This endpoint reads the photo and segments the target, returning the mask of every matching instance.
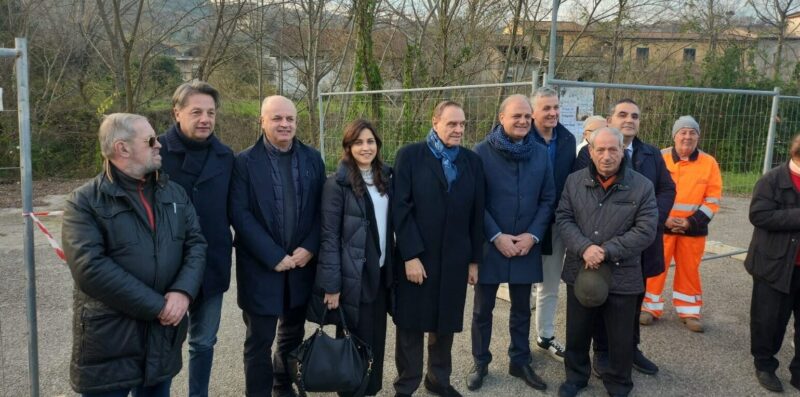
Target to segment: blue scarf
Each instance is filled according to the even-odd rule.
[[[535,141],[531,136],[532,131],[524,137],[521,143],[514,143],[504,132],[503,126],[499,124],[487,135],[487,142],[494,148],[515,161],[521,161],[530,158],[534,151],[536,145]]]
[[[458,171],[455,162],[459,152],[459,146],[450,147],[446,147],[440,139],[435,131],[431,129],[427,137],[427,145],[435,157],[441,161],[444,174],[448,184],[448,188],[447,191],[449,192],[453,183],[456,179],[458,175]]]

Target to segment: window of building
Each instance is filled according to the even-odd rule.
[[[640,47],[636,49],[636,62],[641,65],[647,65],[649,58],[649,48],[645,47]]]
[[[683,61],[689,63],[691,63],[695,62],[696,54],[696,49],[692,48],[684,48],[683,53]]]

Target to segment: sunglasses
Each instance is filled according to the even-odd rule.
[[[157,137],[155,136],[151,136],[147,139],[143,141],[146,142],[150,148],[153,148],[155,146],[157,139]]]

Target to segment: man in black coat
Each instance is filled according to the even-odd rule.
[[[196,81],[180,85],[173,95],[173,113],[176,123],[158,139],[161,144],[162,169],[172,180],[183,187],[196,209],[204,236],[208,244],[206,255],[206,267],[200,291],[189,309],[189,396],[207,396],[217,332],[219,328],[224,293],[230,287],[232,239],[227,211],[228,193],[234,158],[233,151],[219,140],[214,134],[215,118],[219,105],[219,92],[208,83]]]
[[[628,165],[651,181],[654,187],[658,208],[659,219],[656,238],[653,242],[642,254],[641,262],[644,286],[646,279],[661,274],[664,270],[663,238],[664,224],[672,208],[676,193],[676,189],[659,149],[643,142],[637,136],[639,130],[641,113],[638,105],[632,99],[622,99],[611,106],[608,118],[609,127],[618,128],[624,136],[625,154]],[[608,365],[608,338],[601,318],[596,324],[594,339],[593,371],[599,378]],[[640,340],[640,324],[649,324],[641,317],[646,314],[641,311],[644,293],[639,296],[639,314],[636,319],[634,338],[635,347],[633,367],[640,372],[651,375],[656,374],[659,370],[658,366],[646,357],[638,347]],[[572,169],[576,171],[587,167],[591,161],[587,146],[581,149]]]
[[[306,309],[314,281],[316,262],[315,256],[320,246],[320,199],[325,177],[324,165],[319,152],[295,138],[297,114],[294,104],[287,98],[280,96],[270,96],[264,100],[261,110],[261,126],[265,134],[252,146],[236,156],[230,192],[229,211],[235,235],[238,300],[247,329],[244,345],[244,362],[247,396],[296,396],[288,374],[287,355],[303,341]],[[270,362],[271,349],[277,328],[277,347],[274,357]]]
[[[783,392],[783,387],[775,372],[779,365],[775,356],[780,350],[789,318],[793,313],[795,318],[794,353],[789,369],[791,374],[790,385],[800,390],[800,331],[799,327],[800,309],[797,304],[800,299],[800,135],[796,135],[791,144],[789,161],[765,173],[755,185],[749,212],[749,220],[755,227],[744,264],[746,269],[753,276],[753,283],[750,318],[751,348],[758,382],[766,389],[775,392]]]
[[[411,144],[398,151],[395,167],[395,196],[393,204],[393,215],[399,252],[404,264],[397,266],[396,306],[394,320],[397,327],[396,362],[398,373],[394,386],[398,396],[413,395],[422,380],[423,346],[424,333],[428,333],[428,364],[424,387],[435,394],[445,396],[461,396],[449,383],[452,370],[451,353],[454,333],[462,331],[467,282],[475,284],[478,277],[478,263],[482,260],[484,205],[484,178],[481,160],[474,152],[459,146],[464,132],[465,116],[460,104],[450,101],[443,101],[434,108],[433,125],[425,142]]]
[[[160,146],[153,129],[144,116],[116,112],[105,117],[99,129],[99,140],[105,170],[93,180],[74,191],[67,200],[63,219],[62,238],[66,260],[74,280],[73,339],[70,378],[73,389],[84,396],[115,395],[168,396],[172,379],[181,369],[181,352],[187,329],[186,313],[191,301],[197,298],[205,264],[206,246],[195,211],[184,190],[158,171],[161,165]]]

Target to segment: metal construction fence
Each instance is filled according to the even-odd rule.
[[[640,139],[660,148],[672,146],[671,127],[680,115],[694,115],[701,127],[700,149],[716,157],[723,172],[726,193],[749,193],[762,171],[788,159],[788,142],[800,129],[800,98],[780,96],[777,90],[769,91],[630,85],[554,80],[546,83],[563,92],[571,87],[589,89],[591,109],[572,110],[567,116],[562,109],[562,122],[566,123],[565,116],[572,118],[572,125],[579,126],[581,119],[593,114],[607,116],[610,105],[622,98],[634,99],[641,107]],[[329,171],[334,168],[341,154],[341,139],[344,126],[355,117],[373,118],[384,144],[383,159],[391,164],[398,148],[408,143],[420,140],[431,128],[431,112],[436,103],[447,98],[463,104],[467,120],[463,145],[469,147],[482,140],[495,123],[499,103],[503,97],[516,93],[530,95],[537,85],[535,80],[530,82],[484,85],[372,91],[320,93],[320,145]],[[380,117],[371,117],[377,112]]]

